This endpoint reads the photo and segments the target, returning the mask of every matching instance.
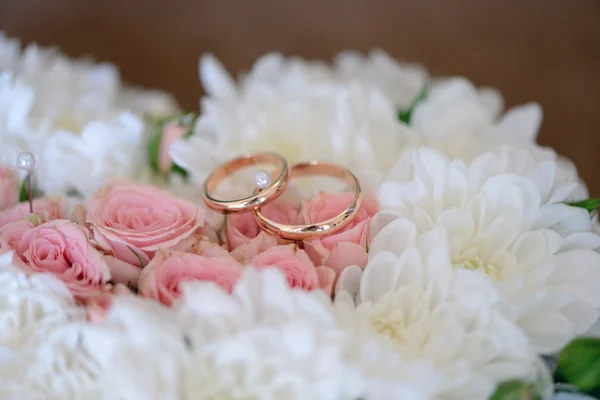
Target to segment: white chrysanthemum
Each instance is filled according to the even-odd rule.
[[[490,88],[477,89],[471,82],[463,78],[456,77],[441,80],[432,85],[425,99],[416,106],[411,116],[410,124],[418,134],[423,144],[438,149],[448,156],[467,160],[484,150],[491,149],[501,144],[519,145],[527,145],[535,142],[542,117],[542,112],[539,105],[532,103],[509,110],[505,115],[501,115],[503,108],[503,99],[497,90]]]
[[[337,78],[348,82],[353,82],[357,81],[377,87],[385,94],[395,107],[397,111],[403,111],[409,109],[413,102],[424,88],[429,78],[428,72],[422,65],[403,63],[399,62],[382,50],[374,49],[366,56],[356,52],[343,52],[336,56],[335,63],[335,70]]]
[[[409,218],[415,223],[419,232],[426,232],[437,227],[446,227],[450,240],[452,263],[455,268],[467,269],[486,276],[495,285],[504,302],[504,312],[523,329],[539,352],[550,353],[558,350],[577,334],[585,332],[598,317],[600,310],[600,255],[593,250],[600,247],[600,237],[591,231],[591,221],[587,211],[560,203],[541,205],[540,192],[535,182],[514,174],[488,175],[477,162],[469,167],[459,160],[450,160],[434,150],[424,148],[406,153],[393,169],[379,190],[379,200],[384,211],[377,216],[372,227],[372,233],[376,234],[386,224],[399,217]]]
[[[58,326],[73,320],[81,319],[85,314],[75,305],[73,297],[63,283],[51,276],[43,274],[28,276],[12,264],[12,253],[4,253],[0,258],[0,346],[18,350],[26,348],[29,344],[34,343],[44,338],[47,334]]]
[[[49,275],[40,275],[27,276],[16,267],[11,265],[12,253],[5,253],[0,258],[0,399],[67,399],[89,398],[84,395],[96,392],[97,370],[94,363],[77,344],[77,321],[82,321],[85,317],[85,310],[76,306],[72,296],[62,282]]]
[[[10,400],[24,399],[41,400],[60,400],[99,399],[101,391],[100,380],[102,371],[98,363],[86,353],[81,344],[81,326],[73,323],[65,323],[46,333],[40,341],[34,345],[30,345],[20,351],[8,352],[0,346],[0,352],[4,352],[0,365],[0,398]]]
[[[311,84],[324,84],[328,83],[345,85],[355,83],[379,89],[397,111],[403,111],[409,109],[412,104],[425,87],[429,78],[429,74],[425,67],[417,64],[411,64],[397,61],[384,51],[380,49],[373,49],[367,54],[363,54],[353,51],[343,51],[336,55],[332,64],[318,60],[307,60],[297,56],[285,57],[280,53],[267,53],[258,60],[252,70],[243,77],[242,81],[272,85],[277,85],[283,76],[290,78],[295,77]],[[202,82],[209,87],[213,82]],[[229,78],[229,83],[234,84],[233,80]]]
[[[45,143],[45,148],[39,150],[40,167],[35,169],[37,185],[46,193],[51,194],[63,193],[74,189],[79,193],[85,196],[91,195],[107,182],[116,177],[137,178],[144,169],[148,169],[145,154],[144,124],[138,117],[130,113],[125,113],[109,121],[91,121],[85,125],[76,139],[72,132],[56,131]]]
[[[408,360],[427,360],[435,365],[436,371],[444,378],[434,387],[435,399],[488,399],[498,383],[506,380],[528,378],[535,372],[536,358],[527,338],[516,325],[502,315],[498,296],[492,285],[482,276],[451,267],[449,246],[445,230],[439,228],[420,235],[414,223],[406,219],[397,219],[377,233],[370,244],[369,261],[362,274],[359,267],[348,267],[342,274],[338,282],[336,302],[337,310],[350,324],[369,326],[383,338],[393,343],[397,352]]]
[[[430,397],[437,378],[427,363],[404,363],[401,359],[364,332],[342,329],[332,313],[330,301],[320,294],[289,289],[285,280],[278,270],[255,271],[247,269],[231,296],[214,285],[191,282],[184,289],[184,295],[178,307],[179,317],[189,334],[192,359],[185,381],[185,398],[204,399],[358,399],[424,399]]]
[[[486,180],[494,176],[504,174],[515,174],[526,178],[535,184],[539,192],[541,204],[549,204],[559,202],[582,200],[588,198],[587,188],[577,175],[577,170],[566,164],[564,159],[559,158],[553,150],[534,146],[515,147],[503,145],[491,151],[480,154],[469,164],[471,173],[469,177],[471,185],[479,188]]]
[[[276,151],[285,157],[290,164],[313,159],[333,161],[349,168],[358,175],[364,187],[372,187],[379,182],[401,152],[411,142],[407,127],[398,121],[395,107],[378,88],[358,82],[340,83],[328,78],[320,69],[303,65],[293,59],[288,61],[278,55],[269,55],[259,60],[245,78],[237,84],[213,56],[207,54],[200,61],[200,75],[208,96],[202,100],[202,113],[197,121],[194,134],[190,138],[176,142],[170,152],[177,164],[188,170],[197,182],[201,182],[218,164],[235,155],[252,151]]]
[[[39,188],[49,195],[74,190],[85,196],[90,194],[108,180],[117,176],[134,178],[140,167],[145,164],[143,157],[146,149],[146,133],[143,116],[159,117],[178,111],[170,95],[153,91],[147,93],[138,89],[122,88],[118,70],[114,65],[104,63],[95,64],[87,60],[71,60],[54,49],[45,49],[32,44],[15,54],[15,42],[5,38],[0,43],[0,93],[0,163],[13,164],[18,154],[23,151],[33,151],[37,157],[36,169]]]
[[[19,59],[21,44],[18,39],[8,37],[4,32],[0,32],[0,70],[12,68]]]
[[[552,158],[557,164],[552,174],[560,181],[577,182],[577,188],[573,193],[574,198],[584,198],[588,195],[585,185],[578,176],[577,170],[571,161],[561,156],[549,155],[552,151],[539,149],[535,144],[542,119],[542,108],[536,103],[530,103],[510,109],[502,115],[504,102],[500,93],[494,88],[477,88],[465,78],[453,77],[435,82],[424,100],[417,104],[412,114],[410,124],[419,138],[421,144],[434,148],[447,156],[469,162],[485,151],[493,151],[504,145],[526,148],[542,161]]]
[[[103,322],[87,326],[82,332],[82,345],[99,366],[101,372],[100,385],[104,391],[104,398],[117,399],[159,399],[169,400],[188,399],[180,393],[182,371],[189,363],[189,341],[177,324],[176,317],[173,311],[153,301],[131,296],[123,296],[115,299]]]

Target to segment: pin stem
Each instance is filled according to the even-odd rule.
[[[28,198],[29,202],[29,209],[30,213],[33,213],[33,205],[31,179],[31,172],[29,172],[26,177],[27,181]]]

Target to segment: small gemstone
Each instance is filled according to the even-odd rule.
[[[270,174],[266,171],[262,170],[260,170],[255,173],[255,182],[256,186],[260,189],[266,189],[271,183],[271,178]]]

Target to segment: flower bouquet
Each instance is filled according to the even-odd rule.
[[[201,55],[199,69],[206,95],[195,112],[182,111],[169,94],[122,85],[116,66],[66,58],[62,53],[0,35],[0,399],[349,399],[561,399],[600,396],[600,260],[600,239],[594,213],[600,201],[591,199],[572,162],[535,143],[543,112],[535,102],[504,111],[502,96],[493,88],[478,88],[462,77],[431,77],[425,67],[398,62],[378,49],[366,55],[344,51],[331,64],[267,54],[240,77],[231,76],[212,54]]]

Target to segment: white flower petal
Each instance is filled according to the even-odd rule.
[[[204,86],[205,91],[210,95],[228,98],[235,98],[237,94],[233,80],[222,65],[215,56],[209,53],[205,53],[200,59],[199,66],[199,76]]]
[[[501,119],[498,128],[503,131],[510,132],[513,137],[515,142],[526,143],[535,141],[541,124],[542,116],[542,110],[539,104],[535,103],[530,103],[509,110]]]

